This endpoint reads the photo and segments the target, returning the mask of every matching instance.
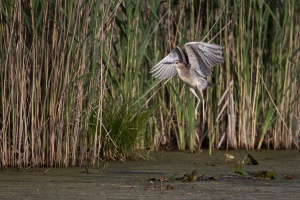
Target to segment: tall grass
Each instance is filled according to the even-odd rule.
[[[94,166],[102,159],[124,159],[137,149],[174,149],[197,151],[202,147],[231,149],[290,148],[298,147],[297,140],[299,136],[299,68],[300,8],[295,0],[280,1],[262,0],[238,1],[201,1],[197,0],[183,1],[150,1],[146,0],[94,1],[63,2],[59,1],[33,1],[26,2],[8,1],[0,1],[0,54],[1,58],[0,79],[0,157],[2,166],[74,166],[89,163]],[[205,92],[205,98],[208,120],[203,124],[201,114],[196,122],[194,118],[195,99],[185,86],[176,78],[160,83],[150,77],[149,71],[152,66],[170,52],[176,45],[182,46],[189,41],[203,41],[224,45],[225,63],[215,68],[210,81],[216,85]]]

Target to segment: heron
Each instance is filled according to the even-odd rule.
[[[152,68],[150,72],[152,76],[161,80],[169,78],[175,76],[177,73],[181,80],[189,86],[189,89],[192,93],[198,100],[197,104],[195,108],[195,119],[197,119],[197,113],[198,107],[200,103],[200,99],[195,91],[198,90],[202,98],[203,110],[203,121],[206,120],[204,100],[203,94],[203,90],[210,86],[213,86],[213,84],[207,81],[207,77],[209,77],[212,73],[212,67],[221,64],[223,61],[223,47],[216,44],[207,43],[203,42],[189,42],[184,45],[186,52],[181,48],[177,46],[165,57]]]

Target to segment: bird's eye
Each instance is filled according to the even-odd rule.
[[[175,64],[178,64],[180,62],[176,61],[175,60]]]

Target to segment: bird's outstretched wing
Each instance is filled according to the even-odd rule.
[[[164,58],[152,68],[150,72],[155,78],[164,79],[169,78],[176,75],[177,73],[177,72],[176,68],[172,66],[172,63],[176,61],[178,61],[187,64],[187,57],[185,53],[181,48],[177,46]]]
[[[211,67],[212,67],[219,64],[223,62],[223,47],[219,46],[220,45],[206,43],[202,42],[191,42],[185,44],[185,49],[186,49],[191,67],[190,69],[192,74],[194,72],[203,77],[207,77],[211,75],[212,71],[211,72]]]

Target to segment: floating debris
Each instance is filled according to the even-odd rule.
[[[254,157],[249,154],[248,153],[248,158],[251,160],[247,163],[250,164],[255,165],[259,165],[259,162],[255,159],[254,158]]]
[[[80,173],[87,174],[91,174],[91,173],[86,167],[85,170]]]
[[[174,189],[174,187],[168,184],[165,189],[168,190]]]
[[[246,177],[250,175],[249,174],[243,170],[242,164],[240,163],[236,164],[233,168],[233,172],[236,173],[240,174]]]
[[[226,162],[230,162],[234,160],[234,156],[230,154],[226,153],[224,155],[226,159]]]
[[[169,177],[169,181],[173,181],[177,179],[178,177],[178,172],[175,173]]]
[[[265,170],[260,170],[254,173],[252,173],[253,176],[260,179],[269,179],[282,180],[283,178],[280,174],[273,172],[272,172]]]

